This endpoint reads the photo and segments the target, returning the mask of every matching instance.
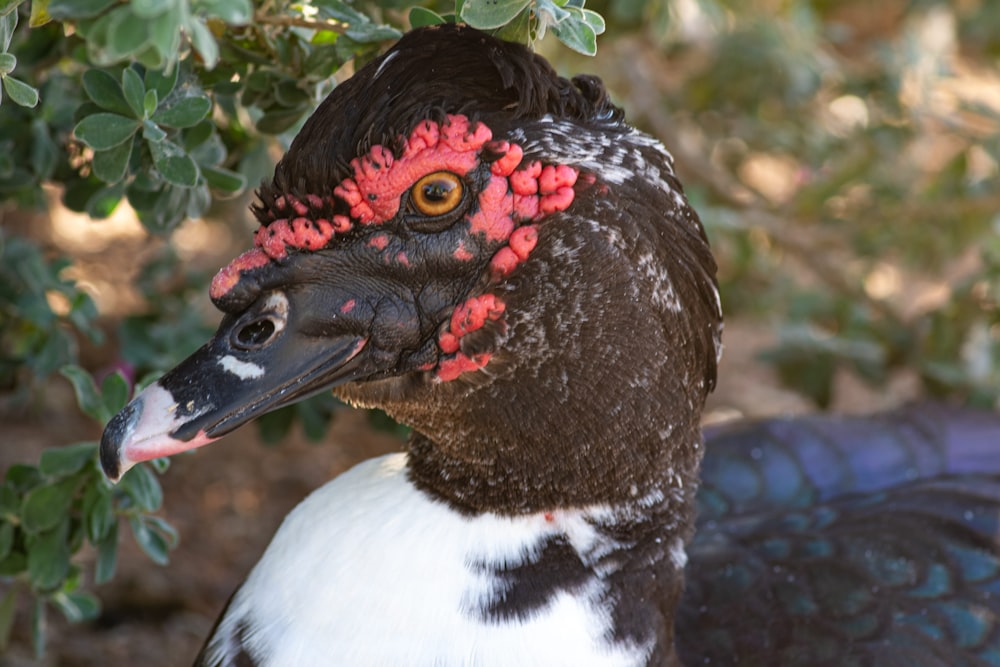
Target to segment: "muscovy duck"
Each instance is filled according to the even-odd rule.
[[[703,444],[699,415],[715,381],[723,323],[713,261],[701,223],[682,192],[669,155],[655,139],[628,126],[596,77],[560,78],[540,56],[466,27],[444,26],[413,31],[333,91],[305,126],[258,195],[255,246],[217,273],[210,294],[224,316],[216,337],[134,399],[107,427],[100,449],[108,478],[117,479],[134,463],[207,444],[263,413],[328,388],[350,403],[382,408],[414,429],[405,453],[364,462],[317,490],[289,515],[245,583],[236,591],[198,658],[198,665],[948,665],[1000,664],[1000,548],[998,542],[1000,416],[932,407],[859,420],[809,419],[720,427]]]

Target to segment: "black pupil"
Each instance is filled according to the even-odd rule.
[[[268,319],[263,319],[252,322],[241,328],[237,334],[237,339],[242,345],[253,346],[262,344],[268,340],[274,332],[275,328],[274,324]]]
[[[450,193],[454,189],[455,185],[449,181],[443,180],[439,180],[430,182],[424,185],[422,190],[425,199],[435,202],[442,202],[447,200]]]

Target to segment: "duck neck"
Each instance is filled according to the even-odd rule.
[[[632,443],[631,455],[612,462],[602,453],[605,468],[599,470],[580,465],[601,443],[576,442],[578,453],[575,457],[564,448],[541,458],[527,453],[473,460],[455,453],[503,445],[492,437],[472,448],[441,445],[418,433],[411,436],[408,469],[410,480],[420,489],[466,515],[477,516],[487,512],[516,515],[529,520],[541,513],[539,524],[547,532],[527,560],[498,570],[493,576],[505,582],[505,594],[485,612],[495,622],[520,617],[535,599],[548,600],[563,592],[582,597],[595,596],[592,602],[607,611],[610,625],[607,640],[614,645],[632,647],[645,657],[643,665],[679,666],[674,649],[673,623],[683,590],[686,545],[693,533],[697,459],[702,447],[698,429],[688,432],[690,447],[656,441],[658,450],[670,452],[643,462],[635,452],[649,453],[654,443]],[[565,460],[554,466],[552,456],[562,456]]]
[[[557,510],[603,506],[638,515],[645,512],[652,498],[663,498],[666,505],[660,509],[687,520],[698,484],[698,466],[701,455],[701,433],[696,423],[641,432],[624,422],[610,426],[606,417],[595,413],[561,416],[559,425],[552,423],[551,415],[538,414],[540,428],[525,428],[533,416],[530,411],[520,411],[520,419],[502,419],[478,431],[452,431],[448,437],[432,438],[415,430],[409,441],[409,476],[415,485],[464,514],[491,513],[514,516]]]

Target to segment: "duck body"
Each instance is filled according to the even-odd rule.
[[[685,596],[678,610],[676,633],[683,664],[927,666],[986,666],[1000,663],[1000,414],[926,404],[868,417],[808,417],[732,423],[707,429],[696,535],[689,545]]]
[[[330,387],[346,402],[379,407],[413,428],[406,453],[361,464],[307,498],[286,520],[258,565],[231,601],[198,659],[198,665],[648,665],[684,664],[896,664],[885,656],[900,656],[937,631],[938,654],[988,661],[994,635],[941,634],[945,622],[919,623],[919,603],[900,603],[930,577],[934,582],[952,546],[977,573],[953,579],[958,608],[992,624],[996,535],[985,517],[1000,506],[991,493],[989,444],[1000,439],[1000,417],[978,417],[980,426],[968,439],[949,427],[965,418],[946,413],[926,427],[757,427],[711,435],[698,498],[704,398],[713,388],[722,344],[716,269],[702,226],[673,172],[671,157],[657,141],[626,124],[594,77],[559,78],[543,58],[460,25],[416,30],[335,90],[306,123],[273,178],[260,188],[254,248],[230,263],[212,281],[212,301],[225,313],[215,338],[148,388],[108,424],[100,449],[105,472],[114,480],[139,461],[211,443],[255,416]],[[887,510],[876,525],[913,560],[885,605],[876,589],[896,582],[854,539],[855,519]],[[960,512],[937,519],[899,508],[909,501],[930,511],[930,488],[975,462],[979,490],[957,493]],[[859,590],[847,606],[829,591]],[[934,553],[921,535],[925,520],[933,533]]]
[[[516,516],[460,513],[416,488],[407,478],[405,453],[367,461],[316,491],[288,517],[264,556],[230,603],[198,664],[325,665],[629,665],[672,664],[649,643],[634,640],[671,625],[660,584],[686,565],[686,589],[677,611],[676,640],[682,665],[993,665],[997,660],[1000,578],[997,536],[1000,531],[1000,478],[995,450],[1000,434],[1000,416],[923,404],[870,418],[817,417],[730,423],[708,429],[696,535],[689,546],[652,537],[643,544],[627,537],[629,525],[654,514],[655,502],[638,503],[629,518],[603,506]],[[652,629],[627,634],[630,618]]]

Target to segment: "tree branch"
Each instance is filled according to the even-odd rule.
[[[263,12],[257,12],[254,17],[254,21],[257,23],[282,27],[298,27],[320,31],[329,31],[343,34],[350,26],[345,23],[337,21],[314,20],[301,17],[285,15],[264,14]]]

